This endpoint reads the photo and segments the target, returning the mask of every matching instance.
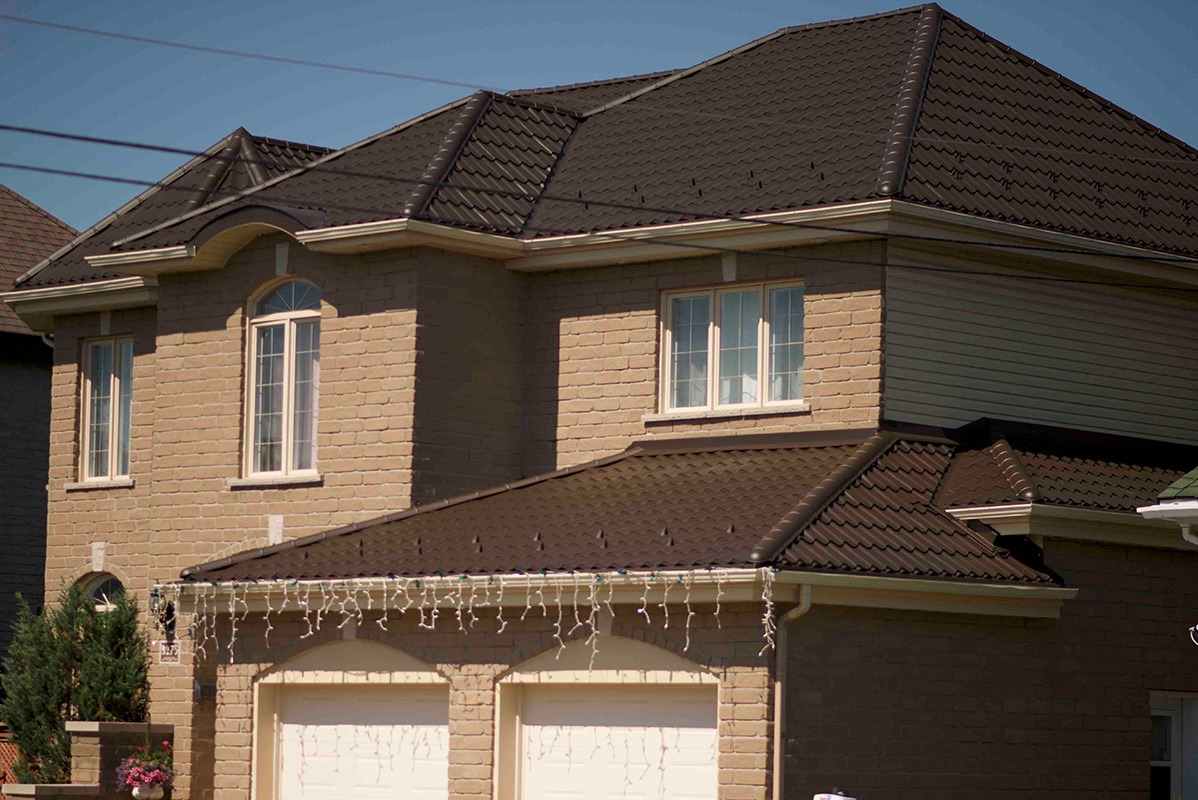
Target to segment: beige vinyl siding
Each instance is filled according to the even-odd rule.
[[[886,280],[885,411],[886,419],[952,427],[983,416],[1069,426],[1106,432],[1198,443],[1198,298],[1166,297],[1135,290],[891,267]]]

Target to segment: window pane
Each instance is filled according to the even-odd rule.
[[[255,402],[253,466],[254,472],[273,472],[282,470],[282,450],[284,339],[284,325],[256,327],[254,387],[254,398]]]
[[[1171,794],[1172,782],[1172,768],[1167,766],[1154,766],[1150,768],[1150,791],[1149,800],[1174,800]]]
[[[770,290],[769,377],[769,401],[798,400],[802,398],[803,324],[803,287],[788,287]]]
[[[130,448],[133,348],[132,341],[119,342],[118,363],[119,401],[118,408],[117,459],[117,475],[128,476],[130,465]]]
[[[1172,717],[1165,715],[1153,715],[1151,719],[1152,723],[1152,744],[1151,761],[1172,761],[1171,745],[1172,723]]]
[[[312,469],[314,465],[317,393],[319,374],[319,321],[306,321],[295,324],[296,342],[294,372],[292,469]]]
[[[87,447],[88,456],[86,477],[109,477],[109,462],[112,406],[113,343],[106,342],[90,345],[88,384],[89,389],[88,406],[89,425]]]
[[[672,408],[707,406],[708,331],[710,318],[710,301],[707,295],[691,297],[678,298],[671,300],[671,331],[672,337],[670,397]]]
[[[733,404],[754,403],[758,400],[758,332],[761,309],[761,299],[759,290],[721,293],[719,297],[720,307],[720,360],[719,405]]]
[[[319,310],[320,306],[321,294],[320,290],[313,285],[303,281],[290,281],[278,287],[259,302],[257,313],[261,315],[291,311],[308,310]]]

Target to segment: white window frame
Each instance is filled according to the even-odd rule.
[[[1170,762],[1149,761],[1149,766],[1169,766],[1171,770],[1171,781],[1170,798],[1182,798],[1186,800],[1198,800],[1198,695],[1187,693],[1163,693],[1153,692],[1151,696],[1150,711],[1151,716],[1163,716],[1171,718],[1171,744],[1172,758]]]
[[[294,281],[306,283],[298,278],[272,284],[258,293],[248,307],[250,313],[247,327],[245,419],[242,474],[249,478],[296,477],[301,478],[318,477],[318,451],[315,433],[319,417],[319,354],[316,369],[314,391],[312,456],[310,468],[293,469],[294,427],[294,370],[297,322],[306,321],[321,321],[321,310],[290,311],[261,315],[255,313],[261,302],[281,286]],[[255,434],[257,373],[256,369],[258,329],[281,324],[284,326],[283,375],[282,385],[283,399],[282,413],[280,470],[260,471],[255,469]]]
[[[132,419],[129,428],[129,467],[124,473],[119,470],[121,419],[120,399],[122,388],[120,377],[121,369],[120,355],[124,344],[134,345],[132,336],[90,338],[83,341],[80,407],[80,440],[78,472],[79,480],[84,483],[106,483],[129,477],[132,467]],[[107,377],[110,392],[109,411],[109,440],[106,475],[90,475],[91,456],[92,390],[92,362],[94,347],[105,344],[111,345],[113,353],[112,367]],[[132,384],[132,363],[129,371]],[[130,412],[132,418],[132,402]]]
[[[796,280],[715,286],[704,289],[663,292],[661,310],[661,353],[659,361],[659,386],[658,409],[664,415],[679,415],[730,412],[805,410],[809,407],[805,396],[783,400],[769,401],[769,345],[770,321],[769,292],[774,289],[793,288],[804,288],[804,303],[806,298],[804,281]],[[720,332],[721,314],[719,298],[725,294],[741,293],[755,289],[759,293],[760,313],[757,336],[757,362],[758,398],[756,402],[724,404],[719,403]],[[672,406],[672,309],[674,299],[708,296],[709,308],[707,359],[707,404],[702,406]],[[807,325],[804,320],[804,337]]]

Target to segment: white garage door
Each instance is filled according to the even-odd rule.
[[[649,800],[714,800],[717,792],[717,760],[716,691],[714,687],[604,687],[526,687],[522,705],[521,784],[523,800],[637,798]]]
[[[287,687],[281,691],[277,782],[281,800],[373,800],[377,799],[445,800],[448,794],[448,693],[446,687]]]

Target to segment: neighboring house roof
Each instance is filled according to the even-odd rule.
[[[1198,448],[1021,424],[983,422],[953,432],[863,431],[640,442],[617,455],[586,464],[201,565],[184,571],[185,578],[202,580],[331,579],[365,577],[760,566],[794,570],[994,582],[1043,583],[1055,580],[1040,565],[1021,562],[1004,549],[993,531],[955,518],[944,509],[966,505],[1037,503],[1095,510],[1133,512],[1198,460]]]
[[[787,28],[687,69],[589,83],[497,94],[484,91],[331,155],[312,168],[199,209],[175,203],[120,229],[141,232],[116,248],[131,251],[188,242],[207,223],[238,208],[269,204],[322,210],[321,227],[409,216],[486,232],[533,237],[891,198],[994,219],[1183,254],[1198,255],[1198,151],[1003,44],[932,4],[867,17]],[[23,282],[27,287],[97,278],[68,254]],[[103,252],[120,238],[103,231],[94,252]]]
[[[1171,484],[1162,492],[1158,495],[1158,499],[1167,500],[1198,499],[1198,468],[1194,469]]]
[[[75,234],[74,229],[7,187],[0,183],[0,293],[9,291],[18,277],[71,240]],[[0,301],[0,333],[33,334],[6,303]]]

